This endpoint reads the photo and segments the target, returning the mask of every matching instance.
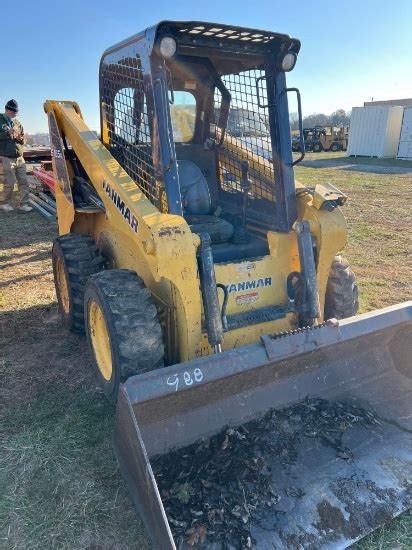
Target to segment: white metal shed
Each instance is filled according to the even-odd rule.
[[[397,158],[402,159],[412,159],[412,107],[405,107],[404,110],[402,125],[400,134],[400,138],[398,151]]]
[[[399,139],[401,128],[403,112],[404,108],[400,106],[371,106],[369,107],[356,107],[352,109],[351,120],[349,132],[348,148],[347,152],[348,156],[352,156],[391,157],[396,157],[398,150]]]

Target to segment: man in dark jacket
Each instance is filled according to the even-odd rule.
[[[23,155],[24,131],[21,124],[16,118],[18,110],[18,104],[13,98],[5,105],[5,113],[0,115],[0,157],[3,167],[3,177],[4,181],[3,190],[0,194],[0,209],[6,212],[10,212],[14,210],[10,203],[15,182],[17,180],[20,193],[20,206],[19,210],[23,212],[29,212],[33,209],[29,206],[29,187],[26,172],[26,167]]]

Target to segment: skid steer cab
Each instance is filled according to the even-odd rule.
[[[115,438],[117,455],[135,503],[150,531],[157,549],[176,548],[147,456],[187,445],[230,424],[239,424],[317,391],[316,379],[337,388],[341,375],[353,379],[355,368],[350,340],[380,329],[389,317],[393,335],[400,317],[405,324],[406,314],[391,313],[373,322],[352,320],[342,333],[338,320],[357,314],[358,292],[353,273],[341,253],[346,243],[346,224],[340,208],[347,196],[325,181],[308,188],[294,180],[294,165],[303,158],[304,150],[295,160],[292,156],[287,96],[296,95],[302,136],[302,120],[299,90],[287,87],[285,75],[295,67],[301,42],[284,34],[210,23],[164,21],[104,51],[100,65],[101,138],[86,126],[79,106],[75,102],[48,100],[44,105],[49,121],[60,235],[53,246],[53,267],[59,307],[66,326],[73,331],[86,332],[98,378],[107,398],[119,406]],[[307,389],[294,382],[308,368],[311,382]],[[258,548],[279,547],[279,541],[264,535]],[[333,363],[334,344],[342,346],[343,364]],[[319,523],[319,536],[328,537],[330,532]],[[316,348],[316,361],[308,359]]]

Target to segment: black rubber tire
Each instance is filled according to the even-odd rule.
[[[89,279],[85,293],[84,306],[87,339],[93,357],[93,361],[98,381],[107,399],[112,403],[116,403],[120,384],[131,376],[164,367],[164,349],[162,331],[158,318],[158,314],[150,292],[145,286],[144,282],[135,272],[124,269],[112,269],[93,275]],[[93,301],[97,302],[103,314],[109,338],[111,352],[112,374],[110,379],[106,380],[99,368],[93,348],[90,323],[90,303]]]
[[[52,258],[53,270],[56,293],[59,309],[64,325],[73,332],[80,333],[84,333],[85,328],[84,321],[84,292],[87,281],[91,275],[103,270],[105,267],[105,260],[100,254],[95,242],[90,236],[84,235],[80,235],[72,233],[57,238],[54,242],[52,252]],[[59,258],[62,262],[69,295],[69,305],[67,313],[64,311],[60,294],[57,275],[57,262]]]
[[[337,152],[341,150],[341,148],[339,144],[337,143],[332,143],[331,148],[330,146],[330,151],[333,152]]]
[[[359,307],[358,296],[358,288],[356,282],[356,278],[347,261],[341,254],[336,255],[331,267],[326,290],[324,316],[325,320],[332,318],[343,319],[356,315]]]
[[[321,144],[322,143],[314,143],[312,149],[313,152],[322,152],[323,148]]]

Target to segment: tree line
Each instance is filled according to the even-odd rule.
[[[347,112],[343,109],[339,109],[328,115],[321,113],[314,113],[303,118],[303,128],[312,128],[316,126],[349,126],[350,122],[350,111]],[[299,129],[298,119],[298,115],[295,111],[290,114],[290,125],[292,131]]]

